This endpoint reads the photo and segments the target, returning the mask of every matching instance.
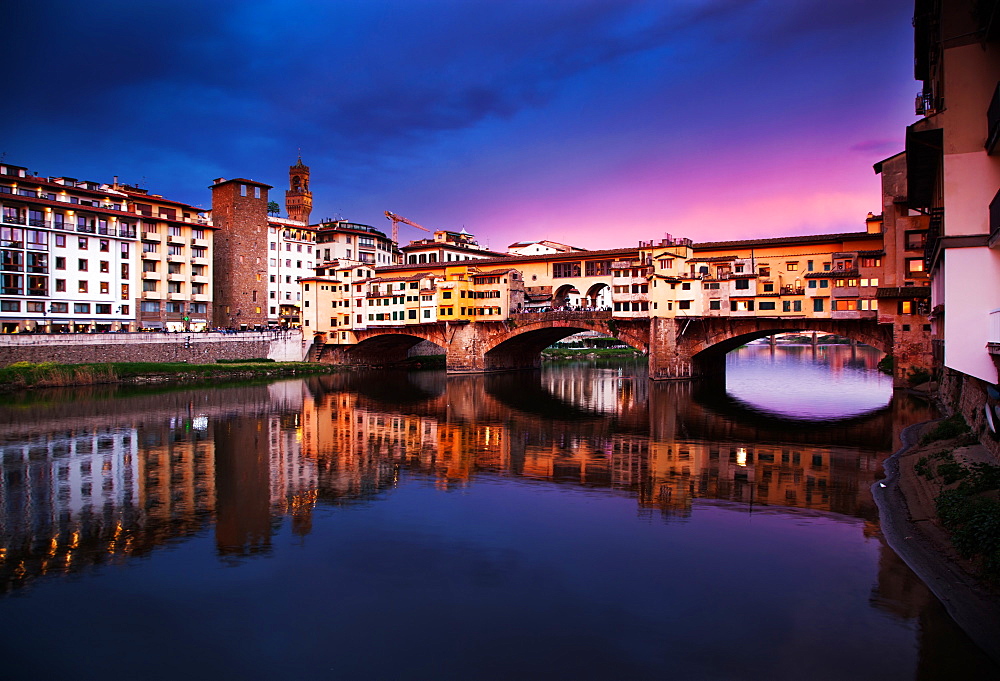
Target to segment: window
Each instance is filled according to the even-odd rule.
[[[813,301],[813,312],[824,312],[824,298],[813,298],[812,303]]]
[[[81,250],[88,250],[88,237],[78,237],[78,248]]]
[[[0,302],[0,311],[7,312],[20,312],[20,301],[4,300]]]
[[[88,303],[74,303],[74,313],[79,314],[89,314],[92,306]]]
[[[906,260],[906,269],[907,275],[911,275],[925,272],[924,271],[924,262],[922,258],[910,258]]]
[[[99,242],[99,250],[102,252],[110,252],[110,244],[109,240],[105,239],[101,239]]]
[[[760,276],[765,277],[770,276],[770,266],[758,266],[758,272]]]
[[[709,300],[709,310],[721,310],[721,300]]]
[[[199,246],[192,246],[192,257],[197,258],[205,258],[207,253],[207,247]]]
[[[678,303],[678,309],[683,310],[687,310],[691,309],[691,302],[693,301],[687,300],[679,300]]]
[[[111,304],[95,304],[95,313],[101,315],[101,314],[106,315],[111,315]]]
[[[167,251],[168,256],[172,255],[175,256],[182,256],[184,253],[184,248],[182,245],[168,244]]]
[[[758,309],[762,311],[769,310],[776,310],[776,303],[773,301],[760,301],[758,304]]]
[[[160,303],[156,301],[145,301],[140,304],[140,308],[141,312],[146,313],[159,313],[160,309]]]
[[[580,262],[572,262],[568,263],[553,263],[553,278],[558,278],[577,277],[581,276],[581,267]]]
[[[786,270],[789,271],[797,271],[798,269],[798,262],[796,261],[789,261],[791,262],[786,262]]]
[[[735,282],[735,289],[740,290],[749,290],[750,279],[736,279]]]
[[[66,235],[62,234],[56,234],[55,237],[55,247],[66,247]]]
[[[66,292],[66,279],[55,279],[55,292]]]
[[[142,290],[145,292],[154,292],[158,290],[158,286],[159,282],[155,280],[144,280]]]
[[[142,245],[143,249],[143,253],[158,253],[159,247],[159,243],[150,243],[144,242]]]
[[[905,234],[905,246],[906,250],[923,250],[926,243],[927,231],[907,231]]]
[[[99,285],[99,290],[101,294],[105,294],[105,295],[109,293],[109,283],[107,282],[100,282]]]
[[[107,273],[110,271],[109,266],[109,261],[99,261],[99,271],[102,273]]]
[[[81,293],[87,293],[88,291],[88,282],[86,281],[79,281],[78,284],[78,292]]]

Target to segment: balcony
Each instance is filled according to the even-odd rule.
[[[180,235],[170,234],[166,237],[168,242],[180,245],[184,245],[187,241]]]
[[[203,238],[192,238],[190,241],[191,246],[196,247],[208,247],[208,240]]]
[[[211,296],[206,293],[201,293],[199,294],[192,294],[190,299],[196,302],[211,302]]]
[[[143,271],[142,276],[143,280],[160,280],[160,273],[153,271]]]
[[[187,281],[187,277],[183,274],[179,273],[168,273],[168,281],[182,282]]]
[[[3,222],[7,224],[24,225],[26,224],[26,218],[22,215],[6,214],[6,212],[3,216]]]
[[[780,286],[780,295],[804,295],[805,291],[803,287],[787,286]]]
[[[141,298],[147,300],[164,300],[164,295],[157,291],[143,291],[141,294]]]
[[[156,232],[151,232],[143,231],[141,234],[141,239],[147,241],[154,241],[158,242],[162,241],[160,234]]]

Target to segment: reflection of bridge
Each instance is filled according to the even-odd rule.
[[[894,349],[893,326],[878,324],[875,319],[851,319],[736,317],[613,318],[611,312],[593,311],[513,314],[505,321],[442,322],[394,327],[381,327],[355,331],[357,345],[324,345],[319,356],[325,362],[374,366],[384,366],[404,361],[410,348],[423,341],[429,341],[445,349],[448,373],[478,373],[540,367],[540,352],[556,341],[583,331],[595,331],[618,339],[648,356],[650,379],[685,379],[723,373],[725,353],[753,340],[777,333],[811,330],[848,337],[890,354]]]

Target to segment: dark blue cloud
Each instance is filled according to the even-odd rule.
[[[107,180],[113,173],[195,204],[206,200],[205,186],[212,177],[244,175],[278,184],[299,147],[313,169],[317,211],[380,214],[386,199],[421,201],[420,208],[442,215],[455,195],[443,178],[462,177],[464,194],[505,200],[502,174],[517,175],[512,188],[555,177],[565,193],[614,167],[626,169],[659,153],[665,164],[695,163],[696,154],[725,154],[727,145],[756,144],[781,134],[853,135],[840,148],[887,136],[861,117],[897,120],[885,104],[857,112],[859,100],[876,101],[886,90],[885,55],[907,52],[909,4],[906,0],[819,2],[795,0],[616,1],[612,0],[474,2],[469,0],[325,1],[251,0],[235,3],[56,0],[40,5],[17,0],[7,12],[6,47],[17,105],[0,109],[6,159],[51,174],[73,174]],[[818,130],[817,116],[828,115]]]

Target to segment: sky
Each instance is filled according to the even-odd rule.
[[[243,177],[272,184],[271,197],[283,207],[289,167],[300,157],[311,168],[312,222],[336,217],[389,230],[389,210],[431,229],[465,229],[496,251],[516,241],[548,239],[591,249],[627,247],[668,234],[706,241],[864,230],[867,212],[881,212],[879,181],[872,164],[902,150],[905,126],[915,121],[910,0],[224,0],[13,2],[5,11],[6,105],[0,109],[0,152],[4,161],[39,174],[109,182],[115,177],[173,199],[210,209],[212,179]],[[401,224],[400,241],[422,238],[426,233]]]

